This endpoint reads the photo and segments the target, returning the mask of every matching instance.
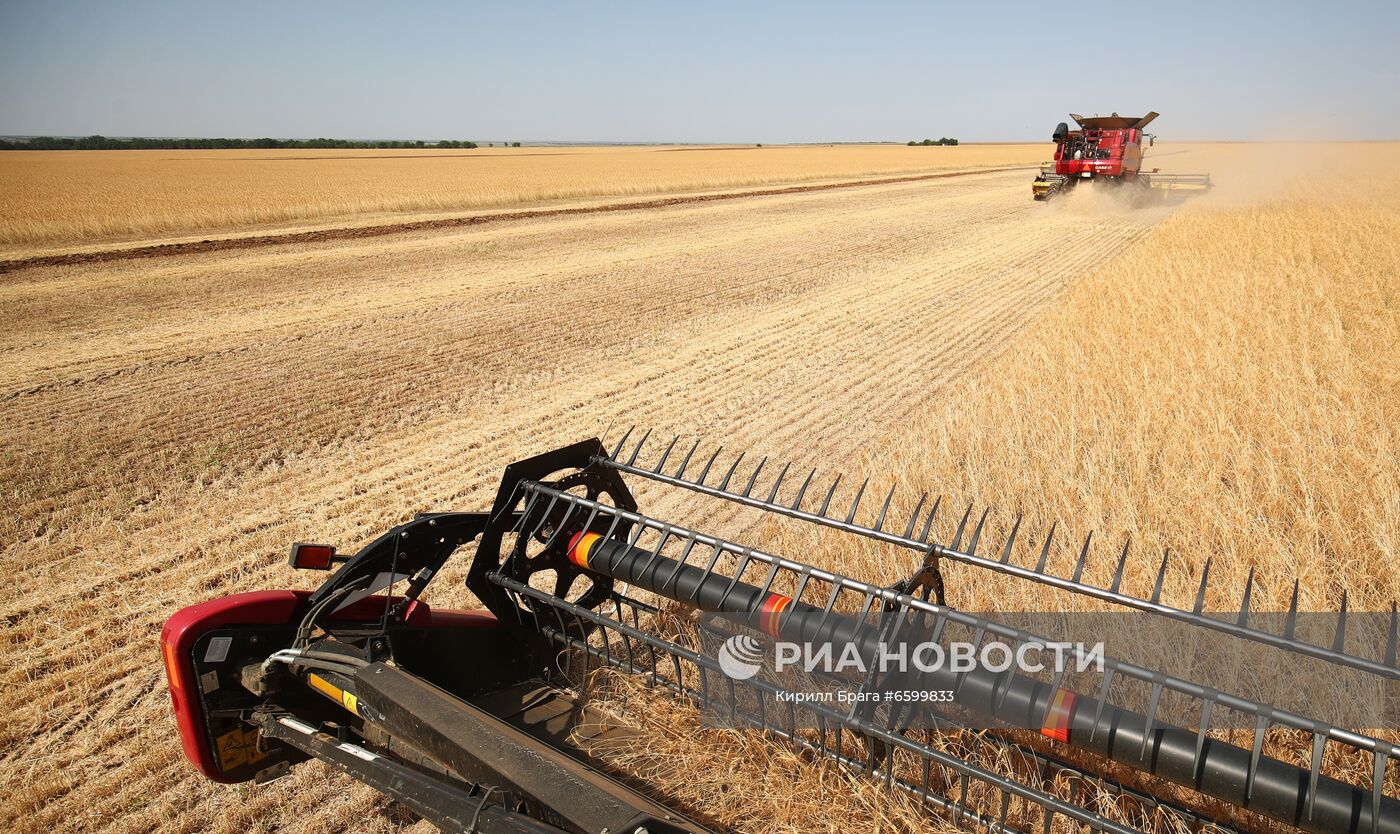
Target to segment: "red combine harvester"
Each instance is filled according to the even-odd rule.
[[[1093,180],[1132,184],[1140,187],[1172,191],[1181,190],[1200,191],[1211,187],[1209,174],[1163,174],[1156,169],[1141,171],[1144,138],[1150,148],[1154,137],[1142,130],[1160,114],[1151,112],[1142,117],[1112,115],[1086,117],[1070,114],[1081,129],[1071,131],[1066,123],[1060,122],[1051,136],[1056,145],[1053,163],[1044,164],[1033,184],[1033,199],[1044,200],[1082,181]]]

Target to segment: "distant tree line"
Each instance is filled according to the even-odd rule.
[[[82,138],[62,137],[34,137],[26,139],[0,139],[0,150],[118,150],[141,149],[392,149],[433,147],[440,148],[478,148],[475,142],[460,140],[445,140],[434,142],[393,140],[389,141],[356,141],[322,138],[302,140],[262,138],[255,139],[200,138],[161,139],[157,138],[114,138],[94,135]]]
[[[955,146],[959,144],[959,140],[954,138],[943,137],[937,140],[927,139],[920,141],[909,141],[907,146]]]

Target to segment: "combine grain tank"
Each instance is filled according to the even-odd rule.
[[[1154,138],[1143,129],[1160,114],[1151,112],[1142,117],[1112,115],[1086,117],[1070,114],[1080,129],[1072,130],[1062,121],[1051,135],[1056,147],[1053,161],[1044,165],[1033,183],[1033,195],[1036,200],[1043,200],[1083,181],[1092,180],[1131,184],[1156,190],[1205,190],[1211,186],[1209,174],[1164,174],[1155,169],[1143,171],[1144,140],[1149,148]]]

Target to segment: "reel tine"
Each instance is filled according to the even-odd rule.
[[[610,540],[613,538],[618,526],[622,523],[622,517],[614,513],[609,513],[611,520],[607,530],[602,538]]]
[[[647,524],[635,524],[627,537],[627,547],[635,547],[648,528]]]
[[[639,456],[645,443],[646,443],[653,430],[649,428],[644,434],[637,444],[627,462],[627,465],[631,466],[635,463]]]
[[[1387,666],[1394,667],[1397,665],[1397,638],[1400,638],[1400,616],[1397,611],[1397,605],[1393,602],[1389,637],[1388,639],[1385,660]]]
[[[592,528],[594,522],[598,515],[602,505],[595,505],[590,511],[583,525],[583,529],[587,530]],[[562,531],[563,524],[560,529],[556,531],[556,535]],[[550,540],[553,541],[553,535]]]
[[[1101,685],[1099,695],[1097,699],[1094,717],[1094,725],[1090,737],[1091,742],[1095,739],[1105,705],[1107,701],[1113,681],[1117,671],[1115,668],[1109,667],[1105,673]]]
[[[1047,565],[1048,557],[1057,526],[1057,521],[1052,521],[1052,525],[1049,529],[1035,568],[1035,573],[1040,574],[1044,573]]]
[[[1247,580],[1241,602],[1241,609],[1237,624],[1242,627],[1246,626],[1250,607],[1255,574],[1255,568],[1251,566],[1247,578]]]
[[[1385,774],[1390,752],[1388,743],[1383,750],[1379,747],[1373,751],[1372,822],[1372,834],[1378,833],[1381,814],[1381,807],[1384,790]]]
[[[719,446],[708,460],[703,469],[696,483],[703,486],[706,478],[711,470],[718,457],[722,453],[724,446]]]
[[[1160,602],[1162,592],[1166,573],[1170,556],[1170,549],[1164,549],[1164,555],[1156,577],[1152,594],[1150,600],[1154,604]]]
[[[535,506],[541,495],[537,492],[530,490],[527,497],[524,509],[520,514],[516,523],[512,525],[511,532],[517,534],[522,531],[526,520]]]
[[[757,467],[753,471],[742,494],[742,497],[748,497],[756,483],[760,473],[767,461],[766,455],[761,460]]]
[[[1295,578],[1292,591],[1289,609],[1287,613],[1283,637],[1287,640],[1293,640],[1295,632],[1298,612],[1299,592],[1299,580]]]
[[[752,548],[744,547],[738,552],[739,559],[728,584],[720,598],[720,606],[722,606],[739,582],[744,581],[745,573],[753,562]]]
[[[1253,744],[1246,779],[1245,801],[1251,800],[1254,786],[1258,772],[1258,768],[1262,753],[1262,748],[1266,731],[1270,722],[1269,714],[1272,710],[1267,710],[1257,716]]]
[[[666,585],[671,585],[672,593],[675,593],[675,585],[680,579],[680,569],[690,557],[690,553],[696,545],[696,541],[700,535],[693,531],[685,534],[686,546],[680,549],[680,553],[676,560],[676,567],[671,569],[671,576],[661,584],[661,591],[666,592]]]
[[[1117,565],[1114,578],[1109,589],[1111,593],[1116,593],[1119,591],[1122,581],[1126,564],[1129,554],[1131,538],[1129,537],[1124,546]]]
[[[658,536],[656,544],[649,549],[649,558],[642,568],[642,573],[645,574],[650,571],[658,558],[661,558],[661,552],[674,534],[674,526],[666,522],[658,531]]]
[[[1193,609],[1193,613],[1200,614],[1204,608],[1206,591],[1208,586],[1209,576],[1212,561],[1212,557],[1207,557],[1203,567],[1200,581]]]
[[[701,443],[701,441],[698,437],[695,442],[683,459],[681,464],[675,476],[678,479],[682,478],[695,452]]]
[[[836,489],[843,477],[838,474],[828,490],[817,515],[825,518]]]
[[[791,509],[795,511],[800,510],[801,503],[815,475],[816,470],[815,466],[806,477],[800,487],[792,505]]]
[[[1193,761],[1193,780],[1199,784],[1202,774],[1204,744],[1206,740],[1215,703],[1215,693],[1214,689],[1209,689],[1202,701],[1202,709],[1195,747],[1195,755]]]
[[[881,532],[895,491],[895,486],[892,485],[884,501],[881,509],[878,515],[874,528],[877,532]]]
[[[800,571],[800,577],[792,595],[792,599],[796,602],[803,602],[803,594],[811,578],[811,569],[808,567]]]
[[[822,617],[818,625],[818,633],[822,633],[830,617],[832,616],[841,591],[841,587],[833,583],[830,591],[822,609]]]
[[[942,495],[936,497],[920,534],[919,539],[921,543],[928,543],[932,527],[941,504]]]
[[[927,492],[921,494],[911,515],[903,534],[904,538],[908,539],[912,537],[917,520],[927,498]]]
[[[657,464],[652,471],[657,474],[661,473],[668,458],[679,440],[679,435],[676,435],[667,447]]]
[[[1332,650],[1339,653],[1343,652],[1344,646],[1348,604],[1348,592],[1344,590],[1342,596],[1338,616],[1338,620],[1334,640],[1332,646]]]
[[[1148,709],[1145,718],[1143,736],[1139,758],[1143,760],[1147,760],[1147,752],[1151,742],[1153,728],[1163,686],[1162,681],[1154,680],[1152,686]]]
[[[727,488],[736,470],[746,453],[745,451],[741,451],[735,459],[717,489],[722,492],[727,491]]]
[[[1018,513],[1014,521],[1013,526],[1004,544],[1001,556],[999,560],[1001,564],[1008,564],[1012,553],[1013,549],[1023,518],[1022,514]]]
[[[1306,819],[1312,820],[1313,815],[1318,783],[1323,763],[1326,740],[1326,735],[1316,730],[1313,734],[1313,743],[1307,797],[1305,808]]]
[[[950,549],[955,550],[959,550],[961,546],[961,540],[973,507],[973,503],[969,502],[961,519],[957,527],[951,544]]]
[[[771,504],[775,503],[776,497],[783,481],[791,466],[791,462],[786,462],[776,479],[765,502]]]
[[[1086,537],[1073,573],[1072,581],[1076,583],[1080,582],[1086,565],[1092,539],[1093,533],[1092,530]]]
[[[703,576],[708,577],[713,574],[719,560],[725,552],[723,545],[718,542],[712,546],[712,551],[709,559],[703,571]],[[697,583],[695,589],[692,593],[692,602],[697,601],[700,587],[702,583]]]
[[[981,515],[970,540],[968,550],[968,555],[976,555],[977,549],[984,526],[990,512],[991,507],[987,506]]]
[[[858,490],[848,513],[845,519],[845,524],[851,524],[854,519],[868,483],[868,478],[863,481]]]
[[[617,460],[622,448],[635,429],[635,426],[630,426],[618,441],[612,452],[609,456],[612,460]]]

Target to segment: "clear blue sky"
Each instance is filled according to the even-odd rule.
[[[19,134],[725,142],[900,140],[951,135],[966,141],[1044,139],[1066,113],[1161,111],[1156,128],[1163,139],[1400,138],[1400,2],[1214,2],[1083,0],[1024,3],[677,3],[383,2],[181,3],[0,0],[0,134]]]

